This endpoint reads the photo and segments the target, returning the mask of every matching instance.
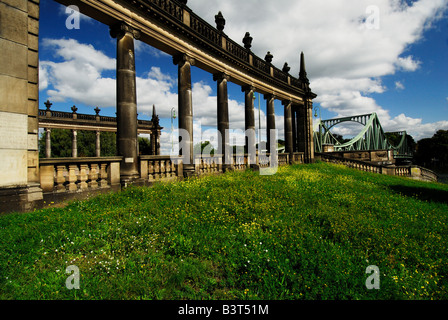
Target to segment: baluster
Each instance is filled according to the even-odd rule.
[[[90,179],[89,186],[91,188],[98,188],[98,164],[91,164],[89,175],[89,181]]]
[[[200,155],[198,163],[199,164],[198,166],[198,170],[200,175],[203,174],[204,174],[205,161],[206,161],[204,157],[201,155]]]
[[[160,180],[160,165],[158,160],[157,160],[155,161],[154,162],[154,179],[155,181]]]
[[[162,179],[166,178],[165,167],[165,160],[160,160],[160,179]]]
[[[71,165],[73,164],[69,165],[68,174],[68,191],[77,191],[77,187],[78,188],[76,184],[77,180],[78,180],[76,172],[78,169],[77,165]]]
[[[57,166],[56,168],[56,170],[57,168],[55,181],[56,187],[56,191],[59,192],[65,192],[66,190],[65,184],[66,180],[65,175],[64,177],[64,172],[66,169],[65,165],[61,166]]]
[[[176,176],[176,160],[172,160],[170,161],[171,165],[171,171],[172,173],[171,175],[174,179]]]
[[[88,169],[88,165],[86,164],[80,164],[79,177],[80,182],[79,183],[79,187],[82,191],[83,190],[88,188],[87,178],[88,179],[87,171]]]
[[[211,173],[211,157],[207,157],[206,160],[206,168],[205,172],[208,174]]]
[[[155,180],[154,177],[154,161],[148,161],[148,180],[149,182],[153,182]]]
[[[107,163],[101,163],[100,168],[100,176],[99,183],[101,188],[107,187],[108,184],[107,177],[108,179],[107,174],[106,167],[107,169]]]
[[[165,160],[166,178],[167,176],[168,180],[172,175],[171,170],[172,172],[171,167],[171,161],[169,160]]]

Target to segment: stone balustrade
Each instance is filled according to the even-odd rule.
[[[205,155],[200,156],[196,156],[194,160],[195,162],[195,172],[199,175],[211,175],[218,174],[223,172],[222,165],[222,157],[224,157],[220,154],[214,154],[216,155],[204,156]]]
[[[104,157],[102,158],[62,158],[40,159],[40,179],[41,187],[44,193],[52,192],[57,193],[85,191],[93,190],[103,188],[107,188],[120,185],[120,163],[123,157]]]
[[[302,152],[294,152],[292,156],[292,160],[291,163],[296,163],[294,164],[300,163],[304,163],[304,153]]]
[[[418,180],[428,181],[432,181],[437,182],[438,178],[437,174],[432,171],[422,167],[413,165],[403,166],[398,166],[384,165],[374,164],[357,160],[350,159],[344,158],[322,153],[316,153],[321,159],[322,161],[331,163],[342,164],[348,167],[363,171],[396,176],[406,177]]]
[[[176,181],[182,179],[183,175],[183,166],[181,157],[171,156],[165,156],[161,155],[159,156],[140,156],[140,178],[145,182],[152,183],[160,181]]]
[[[402,166],[398,167],[395,167],[394,170],[394,175],[398,176],[402,176],[409,177],[411,176],[411,167],[409,166]]]

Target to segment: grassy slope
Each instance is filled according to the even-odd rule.
[[[0,299],[184,299],[448,299],[448,254],[446,241],[448,216],[448,186],[360,172],[333,165],[320,163],[281,168],[275,176],[261,176],[253,172],[232,173],[174,184],[161,184],[151,188],[130,188],[119,194],[113,193],[82,202],[74,202],[62,209],[48,209],[26,214],[0,215]],[[80,290],[67,290],[65,268],[70,265],[78,265],[81,275]],[[365,284],[367,278],[366,269],[371,264],[380,268],[380,290],[367,290]]]

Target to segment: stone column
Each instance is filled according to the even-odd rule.
[[[290,101],[283,101],[284,109],[284,121],[285,143],[285,152],[290,154],[290,159],[292,162],[293,156],[293,136],[292,115],[292,102]]]
[[[77,140],[77,130],[72,130],[72,156],[73,158],[77,158],[78,157]]]
[[[297,152],[298,151],[297,144],[297,107],[296,105],[292,105],[292,138],[293,148],[293,152]]]
[[[100,157],[101,155],[101,143],[100,141],[101,133],[100,131],[96,131],[96,157]]]
[[[179,141],[181,148],[180,149],[180,156],[182,156],[184,176],[189,176],[194,174],[195,168],[193,158],[193,108],[192,99],[191,76],[191,65],[194,65],[194,60],[185,54],[180,54],[180,55],[173,57],[173,63],[178,66],[178,123],[180,132],[179,133],[179,140],[181,140],[181,135],[186,141]]]
[[[150,136],[150,155],[156,155],[156,144],[154,131],[155,130],[151,131]]]
[[[308,109],[306,104],[304,105],[299,105],[297,109],[297,146],[298,152],[304,152],[304,161],[308,163],[309,155],[309,149],[308,118]]]
[[[125,184],[139,178],[138,165],[138,146],[137,123],[137,109],[136,80],[134,42],[134,38],[139,39],[139,32],[125,23],[122,22],[110,27],[110,35],[117,40],[117,78],[116,82],[117,106],[117,155],[124,157],[120,167],[121,182]]]
[[[271,142],[277,149],[276,140],[277,140],[275,134],[271,136],[271,130],[275,129],[275,116],[274,99],[274,95],[270,94],[267,94],[263,97],[266,99],[267,103],[266,109],[267,119],[267,151],[269,154],[272,150],[271,149]]]
[[[45,128],[46,134],[46,140],[45,157],[47,158],[51,158],[51,129],[49,128]]]
[[[229,121],[228,98],[228,94],[227,83],[229,79],[228,75],[224,73],[220,73],[213,76],[214,81],[217,81],[217,127],[220,134],[221,138],[218,142],[218,154],[223,154],[223,171],[229,170],[232,166],[232,159],[230,149],[229,140]]]
[[[160,155],[160,141],[161,131],[159,130],[157,130],[156,139],[156,155]]]
[[[254,165],[256,164],[256,142],[255,127],[254,104],[254,91],[256,89],[252,86],[244,86],[242,89],[243,92],[245,92],[245,121],[246,143],[246,147],[249,158],[248,157],[249,164]]]
[[[306,149],[306,160],[309,164],[314,162],[314,149],[313,128],[313,104],[311,100],[307,100],[305,104],[306,118],[306,143],[305,141]]]

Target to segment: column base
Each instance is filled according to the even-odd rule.
[[[196,170],[195,165],[193,164],[183,164],[183,177],[186,178],[196,177],[200,175],[196,172]]]
[[[140,175],[133,175],[129,176],[120,176],[120,180],[121,188],[125,188],[131,185],[135,185],[137,186],[144,185],[144,179],[141,178]]]
[[[43,205],[43,194],[42,190],[39,186],[39,184],[29,184],[31,185],[0,188],[0,213],[17,212],[24,212],[31,211],[35,209],[40,209]]]
[[[228,172],[236,171],[235,170],[235,169],[233,165],[224,164],[223,163],[222,168],[223,173]]]

